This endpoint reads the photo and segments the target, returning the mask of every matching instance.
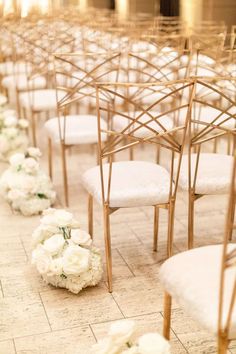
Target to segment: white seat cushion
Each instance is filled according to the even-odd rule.
[[[4,77],[2,81],[2,85],[4,88],[11,89],[16,88],[20,90],[25,90],[29,87],[30,88],[36,88],[34,89],[44,88],[46,85],[46,80],[44,77],[40,76],[32,80],[27,81],[27,75],[23,73],[20,73],[16,75],[11,75]]]
[[[97,117],[93,115],[70,115],[65,117],[60,117],[60,123],[62,134],[64,130],[64,123],[65,125],[65,145],[88,144],[92,144],[97,142],[98,140]],[[52,140],[56,144],[60,143],[59,124],[59,121],[58,117],[49,119],[44,126],[49,136]],[[107,129],[106,121],[101,120],[101,129]],[[102,141],[106,139],[105,133],[102,137]]]
[[[19,62],[5,61],[7,62],[0,63],[0,74],[4,76],[5,75],[10,75],[18,73],[23,73],[32,71],[31,70],[31,65],[27,63],[27,65],[26,66],[26,62]]]
[[[229,119],[220,126],[231,129],[235,127],[236,123],[235,118],[231,118],[229,114],[225,113],[221,114],[221,111],[215,107],[199,105],[200,104],[193,106],[192,113],[192,119],[202,121],[206,123],[211,123],[215,118],[219,116],[219,118],[213,123],[216,125],[222,123],[225,119]],[[185,121],[187,112],[187,108],[184,108],[179,111],[179,122],[182,123]],[[236,114],[236,107],[234,106],[227,111],[231,114],[234,115]],[[204,129],[205,126],[201,125],[201,123],[198,127],[196,122],[195,127],[195,129],[199,128],[200,129]]]
[[[232,156],[220,154],[208,153],[201,153],[200,156],[196,185],[196,193],[205,195],[220,194],[224,194],[229,192],[232,170],[232,166],[233,160]],[[179,186],[184,190],[188,190],[188,155],[183,155],[179,179]],[[192,154],[191,157],[192,183],[196,164],[196,154]]]
[[[57,107],[56,90],[52,89],[43,89],[41,90],[37,90],[28,92],[20,93],[20,102],[21,106],[27,109],[32,109],[35,111],[42,111],[55,110]],[[61,91],[58,91],[58,98],[59,100],[65,96],[65,92]]]
[[[113,163],[112,170],[111,190],[109,207],[126,207],[147,206],[159,204],[168,202],[169,197],[170,177],[169,173],[162,167],[153,163],[141,161],[125,161]],[[96,199],[99,204],[102,204],[101,184],[100,171],[100,167],[98,166],[85,171],[82,177],[82,183],[86,190]],[[107,193],[107,183],[109,171],[109,164],[104,164],[103,166],[105,193],[105,198]]]
[[[220,277],[222,256],[222,245],[214,245],[197,248],[175,255],[164,262],[160,269],[160,279],[165,289],[179,304],[187,312],[204,327],[210,331],[216,334],[217,332],[218,311],[219,297]],[[232,290],[236,275],[236,267],[231,267],[226,271],[225,286],[224,318],[223,323],[225,322],[229,307],[230,300],[232,295]],[[232,317],[232,324],[230,334],[230,338],[236,338],[236,305]],[[229,250],[236,248],[236,245],[230,244]]]
[[[126,128],[133,121],[118,114],[113,116],[112,120],[113,128],[114,130],[121,131]],[[173,119],[167,116],[163,116],[158,119],[158,121],[167,131],[172,129],[173,127]],[[153,131],[146,128],[146,127],[142,127],[133,133],[134,136],[141,138],[143,138],[147,136],[153,135],[155,133]],[[157,132],[164,132],[164,129],[160,126],[154,121],[152,121],[147,124],[150,128],[155,130]],[[149,121],[152,119],[148,114],[144,114],[137,120],[141,123],[144,123]],[[139,116],[142,112],[140,111],[130,113],[126,112],[122,112],[124,115],[132,117],[134,119]],[[130,130],[131,131],[139,127],[140,126],[139,122],[131,125]],[[160,113],[153,111],[148,112],[154,117],[155,117],[161,114]]]

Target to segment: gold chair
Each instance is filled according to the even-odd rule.
[[[191,113],[191,117],[188,141],[188,153],[183,155],[182,161],[182,165],[179,177],[179,185],[181,189],[187,191],[189,195],[188,228],[188,247],[192,248],[194,244],[194,206],[196,201],[205,195],[226,194],[230,184],[230,176],[233,157],[229,155],[209,152],[209,142],[216,140],[223,143],[225,137],[233,136],[236,130],[235,125],[236,107],[235,102],[231,96],[225,96],[215,84],[215,80],[211,78],[194,78],[195,95],[193,99],[193,108]],[[206,98],[198,96],[197,90],[206,87],[210,94],[215,92],[224,98],[224,107],[214,105]],[[218,80],[227,82],[236,83],[235,79],[222,77]]]
[[[234,151],[234,159],[232,167],[232,177],[231,186],[228,191],[230,194],[225,233],[223,245],[215,245],[202,247],[187,251],[174,256],[165,261],[160,270],[160,278],[165,290],[164,317],[163,333],[166,339],[170,339],[171,317],[171,306],[172,298],[176,300],[184,310],[188,313],[212,334],[216,335],[218,342],[218,354],[226,354],[230,341],[236,338],[236,308],[235,304],[236,300],[236,243],[229,243],[233,230],[236,195],[236,148]]]
[[[112,292],[112,265],[110,223],[110,215],[121,208],[126,208],[144,206],[154,207],[154,234],[153,249],[157,252],[159,207],[168,210],[168,226],[167,249],[168,257],[172,252],[172,245],[176,194],[178,183],[178,178],[189,116],[191,111],[192,83],[177,81],[178,82],[139,84],[97,84],[98,139],[99,159],[99,166],[87,170],[82,177],[82,184],[89,194],[89,210],[88,221],[90,234],[93,234],[93,225],[92,214],[94,198],[103,208],[104,222],[104,233],[108,282],[109,291]],[[166,152],[165,162],[169,165],[170,172],[164,167],[156,163],[144,161],[113,161],[121,152],[131,148],[138,147],[143,144],[155,148],[160,145]],[[191,91],[189,102],[183,105],[176,100],[175,107],[164,112],[159,110],[159,105],[164,103],[172,95],[176,97],[187,88]],[[162,119],[168,117],[174,121],[175,113],[185,108],[186,118],[184,124],[173,128],[166,127]],[[112,130],[112,120],[114,116],[119,116],[125,123],[120,130]],[[155,99],[153,89],[159,90],[165,87],[169,89],[169,93],[159,99]],[[116,101],[122,98],[130,109],[124,113],[116,105]],[[142,104],[142,97],[149,93],[153,98],[152,104],[147,105]],[[105,130],[101,124],[101,118],[106,115],[111,124]],[[134,98],[128,94],[135,86],[140,94]],[[177,170],[177,179],[174,185],[173,181],[174,165]],[[179,139],[174,135],[179,132]],[[105,133],[107,140],[102,139]],[[175,155],[178,156],[175,161]]]
[[[51,118],[45,123],[44,128],[48,138],[48,154],[49,172],[51,179],[53,176],[53,160],[52,156],[54,146],[61,146],[61,153],[65,204],[69,204],[68,180],[66,151],[73,146],[77,146],[86,144],[95,145],[98,141],[97,133],[96,96],[95,82],[100,81],[106,81],[112,78],[114,80],[118,78],[119,70],[120,53],[116,53],[110,56],[106,53],[96,53],[95,57],[93,53],[55,54],[55,72],[54,72],[56,92],[63,93],[57,96],[57,116]],[[106,120],[101,120],[101,126],[105,129],[107,125]]]

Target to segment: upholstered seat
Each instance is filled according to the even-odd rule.
[[[233,157],[228,155],[209,153],[201,153],[200,156],[197,176],[195,193],[198,194],[209,195],[229,193],[228,192],[230,185],[231,176],[232,170]],[[183,155],[182,160],[181,168],[179,178],[179,186],[184,190],[188,190],[188,155]],[[192,176],[194,176],[195,167],[196,163],[196,158],[197,154],[191,154],[191,164]]]
[[[222,123],[222,126],[223,127],[231,129],[235,127],[235,118],[231,118],[229,114],[226,113],[228,112],[232,115],[236,115],[236,108],[234,107],[233,107],[226,112],[224,113],[215,107],[199,105],[194,105],[193,109],[192,110],[192,119],[202,121],[206,123],[212,123],[215,118],[219,116],[219,118],[213,122],[215,123],[213,124],[219,124]],[[185,121],[187,109],[182,109],[179,113],[179,122],[182,122],[181,123]],[[198,127],[196,123],[195,125],[195,129],[203,129],[204,127],[201,123]],[[224,119],[228,119],[223,124]]]
[[[112,165],[112,177],[111,182],[110,207],[129,207],[148,206],[160,204],[168,202],[169,198],[170,180],[170,176],[166,169],[153,163],[141,161],[124,161],[120,162],[114,162]],[[96,199],[99,204],[102,204],[100,169],[99,165],[86,171],[82,177],[82,183],[86,190]],[[103,164],[104,184],[106,189],[109,172],[109,164]]]
[[[217,334],[220,279],[222,255],[222,245],[213,245],[204,247],[196,248],[189,251],[183,252],[172,257],[165,261],[160,270],[160,279],[165,289],[179,304],[182,308],[207,329],[213,333]],[[225,323],[229,307],[234,282],[236,275],[236,268],[232,267],[226,271],[225,286],[223,321]],[[232,322],[230,334],[230,338],[236,338],[236,306],[232,316]],[[229,244],[229,251],[236,248],[236,244]]]
[[[163,127],[167,130],[171,130],[173,127],[173,119],[167,116],[163,116],[158,119],[158,121],[161,125],[160,127],[157,122],[153,121],[147,124],[150,128],[155,130],[157,132],[162,132],[164,131]],[[114,130],[116,130],[120,131],[126,128],[128,123],[129,124],[133,121],[119,115],[114,115],[112,121],[112,125]],[[141,127],[136,131],[132,134],[135,136],[142,138],[146,136],[150,136],[153,132],[145,127]],[[138,122],[143,123],[145,123],[151,120],[151,116],[147,114],[143,114],[138,120]],[[136,111],[134,115],[134,113],[122,112],[125,116],[130,116],[134,119],[139,116],[142,112],[138,111]],[[136,122],[136,123],[131,125],[130,129],[131,131],[138,128],[140,124]],[[148,112],[154,117],[160,115],[160,113],[152,111]]]
[[[92,144],[97,142],[98,138],[97,117],[93,115],[70,115],[65,118],[60,116],[60,123],[63,135],[63,128],[65,123],[65,144],[67,145],[88,144]],[[59,121],[58,117],[49,119],[44,126],[46,130],[48,135],[53,142],[57,144],[60,143]],[[102,128],[105,129],[107,128],[106,122],[102,120],[101,123]],[[101,139],[105,140],[105,134]]]
[[[165,97],[166,98],[162,101],[160,101],[160,104],[169,104],[173,101],[173,97],[175,97],[171,95],[169,96],[165,96],[169,93],[171,93],[171,91],[167,89],[163,89],[158,92],[153,92],[153,94],[149,92],[150,93],[145,95],[145,93],[144,92],[142,99],[142,103],[146,105],[150,105],[159,100],[160,100]],[[153,90],[155,90],[155,87],[153,87]]]
[[[0,74],[3,76],[8,75],[12,75],[18,73],[24,73],[28,72],[29,73],[31,69],[31,65],[25,62],[19,62],[5,61],[7,62],[0,63]]]
[[[52,89],[43,89],[41,90],[37,90],[29,92],[20,93],[20,102],[21,106],[27,109],[32,109],[39,112],[42,111],[55,110],[57,106],[57,103],[56,90]],[[58,98],[59,100],[65,96],[65,92],[61,91],[58,90]]]
[[[44,88],[46,85],[46,80],[44,77],[40,76],[37,77],[33,80],[27,80],[27,75],[23,73],[21,73],[14,75],[10,75],[3,78],[2,82],[2,86],[7,89],[9,90],[15,88],[19,89],[20,90],[25,90],[28,88]]]

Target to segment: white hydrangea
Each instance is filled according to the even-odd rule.
[[[115,322],[111,325],[106,338],[99,340],[96,344],[92,346],[91,350],[91,354],[170,354],[170,345],[168,341],[158,333],[149,333],[145,334],[138,339],[137,343],[133,343],[133,337],[135,330],[135,325],[134,321],[130,320],[122,320]]]
[[[16,111],[12,110],[3,110],[0,114],[0,159],[4,161],[8,160],[12,154],[19,152],[24,152],[28,145],[28,140],[27,131],[29,124],[27,120],[23,119],[18,119],[17,116]]]
[[[32,256],[32,263],[35,264],[37,269],[46,283],[59,287],[67,289],[73,293],[78,294],[84,288],[88,286],[95,286],[101,280],[102,274],[102,263],[100,251],[92,245],[91,237],[85,232],[77,228],[78,222],[71,213],[65,210],[59,210],[50,208],[44,211],[43,216],[38,227],[33,233],[32,238],[32,242],[34,249]],[[74,235],[76,242],[72,241],[72,235]],[[50,259],[50,264],[47,263]]]
[[[53,188],[51,180],[44,172],[40,170],[38,158],[28,157],[28,151],[25,156],[23,153],[16,153],[10,157],[10,167],[4,172],[0,178],[0,193],[11,205],[13,209],[22,213],[23,215],[28,216],[40,213],[51,206],[55,202],[56,194]],[[38,151],[36,156],[39,156]]]

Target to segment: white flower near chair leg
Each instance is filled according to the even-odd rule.
[[[73,214],[65,210],[55,209],[51,208],[44,211],[39,227],[33,232],[32,239],[33,248],[32,257],[32,262],[36,267],[45,282],[48,284],[67,289],[73,293],[77,294],[85,287],[97,285],[102,276],[102,263],[100,251],[92,245],[92,241],[90,235],[80,229],[78,221],[74,218]]]
[[[169,342],[165,339],[158,333],[149,333],[145,334],[139,338],[134,343],[134,338],[136,327],[134,321],[130,320],[119,320],[121,321],[114,322],[109,329],[107,337],[98,341],[95,345],[92,346],[90,353],[93,354],[170,354],[170,346]]]
[[[9,202],[13,209],[22,213],[23,215],[28,216],[40,213],[45,209],[49,208],[55,201],[56,195],[50,178],[40,169],[39,158],[41,154],[40,150],[35,148],[28,148],[25,154],[21,153],[16,153],[10,157],[10,166],[2,175],[0,179],[0,194]]]

